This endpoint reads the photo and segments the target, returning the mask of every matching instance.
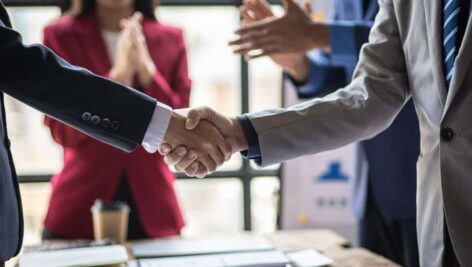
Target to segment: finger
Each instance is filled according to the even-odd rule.
[[[167,155],[164,159],[165,163],[170,166],[173,166],[180,162],[186,155],[187,153],[187,149],[183,146],[179,146],[173,151]]]
[[[272,56],[272,55],[281,53],[281,49],[277,48],[279,47],[274,47],[272,48],[268,48],[256,54],[246,54],[246,60],[249,60],[247,61],[254,59],[267,56]]]
[[[187,176],[194,177],[197,175],[199,164],[198,162],[193,162],[195,163],[192,163],[189,167],[185,169],[185,173]]]
[[[246,6],[242,6],[240,9],[240,14],[243,19],[243,24],[252,23],[254,20],[250,14],[247,7]]]
[[[286,11],[287,12],[291,11],[295,8],[299,8],[299,7],[295,1],[293,0],[283,0],[283,4],[284,8]]]
[[[123,18],[123,19],[120,20],[120,27],[122,30],[126,28],[128,23],[128,19]]]
[[[213,171],[220,167],[225,162],[226,156],[219,147],[220,146],[216,146],[212,151],[210,155],[213,161],[216,165],[216,167]]]
[[[204,166],[205,165],[199,164],[198,169],[196,175],[199,178],[203,178],[209,173]]]
[[[273,39],[265,38],[267,39],[257,40],[247,45],[243,46],[241,46],[233,50],[233,53],[237,54],[244,55],[252,51],[259,50],[266,50],[273,47],[277,47],[278,46],[274,41]]]
[[[252,2],[251,0],[251,5],[253,8],[255,14],[257,14],[257,20],[265,19],[265,18],[273,16],[273,14],[270,9],[263,1],[257,0],[253,0]]]
[[[312,5],[310,0],[305,0],[303,4],[303,8],[305,13],[310,17],[313,12]]]
[[[159,152],[162,156],[166,156],[168,154],[172,151],[172,148],[170,144],[164,143],[159,147]]]
[[[137,11],[133,14],[133,18],[138,22],[141,23],[143,20],[143,14],[141,12]]]
[[[201,163],[205,168],[208,172],[212,172],[216,170],[217,166],[217,164],[213,161],[212,157],[208,154],[204,155],[200,154],[199,157],[199,159]]]
[[[271,8],[269,4],[266,0],[255,0],[255,1],[260,8],[261,11],[264,12],[265,16],[268,17],[274,16],[274,13],[273,13]]]
[[[260,38],[262,38],[269,37],[269,33],[268,30],[262,30],[258,31],[253,31],[240,35],[239,39],[232,41],[228,44],[231,46],[243,45],[254,41]]]
[[[278,19],[274,17],[270,19],[258,21],[239,28],[234,32],[238,35],[242,35],[250,33],[264,30],[268,30],[275,26],[278,22]]]
[[[231,143],[226,140],[224,140],[218,144],[218,147],[225,158],[224,159],[225,162],[229,160],[231,158],[232,152],[233,151]]]
[[[197,107],[199,108],[195,108],[188,111],[187,115],[186,124],[185,122],[186,129],[191,130],[197,127],[200,121],[203,120],[207,120],[214,123],[213,120],[215,113],[213,110],[207,107]]]
[[[190,149],[184,158],[183,158],[175,165],[175,169],[178,171],[183,171],[190,167],[193,163],[195,163],[198,158],[198,153],[196,150],[192,149]]]

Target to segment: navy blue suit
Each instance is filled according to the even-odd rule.
[[[417,118],[412,101],[409,101],[392,124],[387,130],[373,138],[362,142],[362,146],[368,163],[368,177],[356,177],[356,179],[367,179],[366,183],[358,182],[359,185],[367,184],[367,186],[360,186],[353,196],[354,202],[361,203],[354,208],[356,215],[361,218],[360,227],[360,241],[361,245],[400,263],[406,266],[419,266],[418,260],[415,223],[416,213],[416,161],[419,154],[419,128]],[[378,2],[374,0],[334,0],[334,8],[335,20],[330,23],[330,33],[331,53],[317,53],[309,56],[310,72],[308,79],[302,84],[298,84],[287,75],[284,75],[296,85],[299,98],[321,97],[347,85],[350,81],[356,65],[361,46],[368,41],[369,32],[378,9]],[[250,149],[244,154],[251,159],[260,160],[260,153],[255,132],[247,118],[243,116],[239,118],[248,139]]]
[[[145,95],[126,87],[97,76],[86,70],[69,64],[45,47],[40,45],[27,46],[23,44],[21,36],[11,29],[11,25],[6,11],[1,0],[0,1],[0,155],[0,266],[20,251],[23,237],[23,222],[18,182],[10,151],[10,143],[7,133],[3,100],[3,92],[63,122],[104,142],[126,151],[132,151],[141,143],[156,107],[156,101]],[[115,127],[97,122],[95,118],[110,118],[113,122]]]

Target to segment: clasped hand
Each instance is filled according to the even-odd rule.
[[[165,162],[170,166],[174,166],[177,171],[185,172],[188,176],[196,176],[201,178],[213,172],[225,162],[229,160],[232,154],[247,149],[247,144],[246,139],[237,118],[228,118],[206,107],[182,111],[175,111],[172,116],[168,129],[164,137],[163,143],[158,151],[165,156]]]

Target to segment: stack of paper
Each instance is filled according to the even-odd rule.
[[[125,263],[127,261],[128,257],[125,247],[118,245],[113,246],[109,246],[85,248],[70,249],[66,249],[54,251],[50,251],[25,253],[20,257],[20,266],[25,267],[30,267],[45,266],[52,267],[85,266],[95,266],[117,264]]]
[[[298,251],[286,253],[287,257],[289,258],[291,262],[294,267],[320,267],[329,265],[333,263],[333,260],[314,250],[311,249],[309,250]]]
[[[257,252],[237,253],[213,255],[178,257],[155,259],[148,259],[140,260],[141,267],[185,267],[189,266],[198,267],[250,267],[285,267],[289,262],[288,258],[280,251],[270,251],[268,252]]]
[[[133,254],[138,258],[155,258],[162,257],[183,256],[202,255],[207,254],[226,253],[252,251],[263,251],[272,250],[273,246],[262,236],[257,236],[250,235],[246,236],[240,236],[232,238],[213,238],[189,240],[159,240],[139,242],[133,245]]]

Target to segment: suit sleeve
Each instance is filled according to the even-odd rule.
[[[169,82],[164,78],[158,70],[156,72],[149,86],[146,91],[151,93],[157,100],[170,106],[175,109],[180,108],[185,108],[189,105],[191,82],[188,73],[188,69],[187,54],[182,32],[180,33],[176,43],[179,51],[177,59],[174,66],[172,78]]]
[[[77,146],[81,144],[85,141],[89,139],[90,137],[83,133],[63,123],[48,116],[44,116],[44,124],[49,127],[53,140],[60,145],[64,147],[72,147]],[[59,41],[54,33],[47,28],[46,28],[44,32],[44,37],[43,44],[49,48],[64,59],[69,60],[67,52],[63,48],[60,41]]]
[[[261,165],[265,166],[301,156],[333,149],[358,141],[370,138],[381,132],[390,125],[410,96],[410,92],[403,51],[393,7],[391,0],[380,0],[380,10],[373,27],[368,44],[363,46],[358,64],[351,84],[323,98],[319,98],[285,109],[276,109],[253,113],[248,115],[258,135],[262,158]]]
[[[86,70],[69,64],[46,47],[39,45],[28,46],[23,44],[21,36],[16,32],[0,23],[0,90],[52,117],[104,142],[126,151],[132,151],[143,139],[156,106],[156,101],[152,98],[121,85],[97,76]],[[103,123],[106,119],[114,125]],[[88,115],[95,116],[93,121]]]

